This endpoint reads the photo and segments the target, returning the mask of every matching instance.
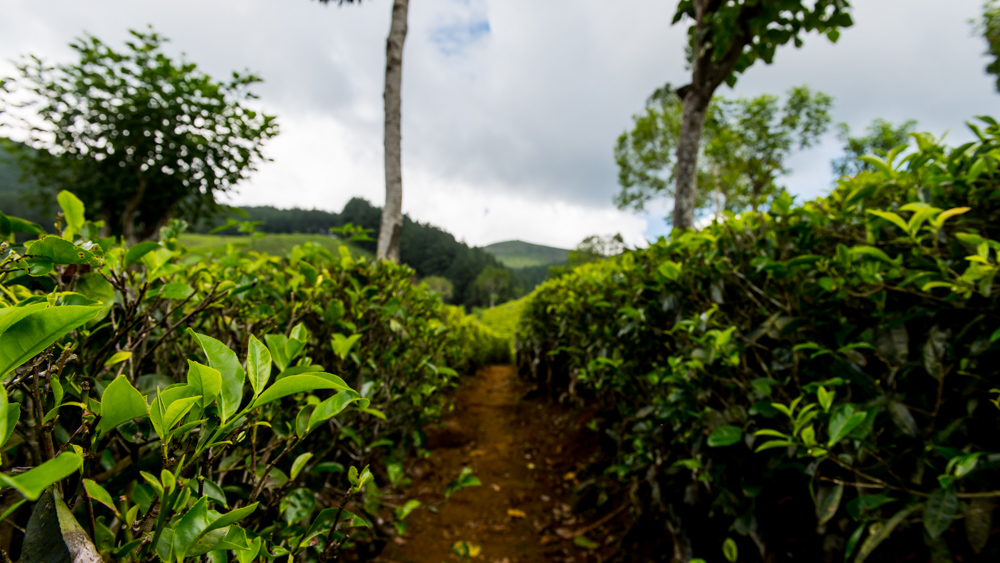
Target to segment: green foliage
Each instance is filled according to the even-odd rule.
[[[507,302],[492,308],[481,310],[479,317],[480,323],[508,341],[513,342],[516,330],[520,320],[522,312],[526,303],[526,298],[516,300]]]
[[[480,480],[473,475],[473,470],[469,467],[464,467],[457,478],[446,486],[445,493],[445,497],[448,498],[459,490],[473,486],[481,486],[482,484]]]
[[[415,445],[421,423],[438,418],[444,405],[440,392],[454,385],[459,373],[509,356],[508,344],[458,308],[443,305],[436,294],[412,283],[413,269],[352,255],[345,245],[335,253],[310,243],[292,248],[285,257],[229,249],[190,251],[178,240],[184,226],[173,222],[161,232],[161,241],[127,246],[115,238],[100,238],[98,225],[86,219],[85,204],[67,191],[57,196],[65,222],[60,235],[46,235],[22,220],[0,214],[0,436],[4,451],[0,486],[35,503],[13,503],[4,517],[24,523],[24,512],[32,512],[20,553],[21,560],[60,560],[67,547],[116,561],[256,560],[262,552],[287,559],[328,560],[344,547],[379,540],[381,531],[368,526],[381,506],[375,483],[383,478],[382,451],[397,459]],[[21,244],[13,238],[24,231],[41,238]]]
[[[441,295],[442,300],[447,301],[451,300],[454,295],[454,286],[449,279],[440,276],[429,276],[422,279],[421,284],[426,286],[430,290]]]
[[[479,274],[472,285],[472,289],[478,301],[488,303],[489,307],[493,308],[499,298],[509,298],[513,295],[514,289],[512,285],[511,272],[505,268],[491,267],[486,267]]]
[[[816,31],[836,43],[841,29],[854,25],[848,12],[851,4],[846,0],[789,0],[781,2],[724,0],[715,1],[701,0],[679,0],[673,21],[675,25],[686,17],[693,21],[688,30],[688,57],[693,66],[702,66],[710,75],[705,77],[717,85],[725,81],[730,87],[736,83],[737,75],[744,72],[758,60],[771,65],[777,48],[792,41],[796,47],[802,46],[802,33]]]
[[[914,130],[917,124],[913,119],[896,126],[886,120],[877,119],[865,128],[865,132],[862,136],[854,137],[850,136],[850,128],[845,122],[838,125],[838,137],[844,144],[844,155],[832,161],[833,172],[838,176],[853,176],[863,171],[871,171],[875,168],[860,157],[871,155],[883,158],[893,149],[899,146],[908,146],[910,142],[910,135]]]
[[[246,252],[250,251],[280,257],[286,256],[294,247],[309,243],[321,247],[331,252],[337,253],[342,246],[350,250],[352,256],[357,257],[363,256],[370,257],[371,253],[360,248],[351,243],[326,235],[284,234],[269,234],[259,237],[253,237],[230,235],[213,235],[186,233],[179,238],[179,242],[184,246],[192,250],[223,250],[227,248],[237,251]]]
[[[982,18],[973,22],[977,33],[982,35],[987,45],[986,55],[991,59],[986,68],[986,72],[997,77],[996,88],[1000,93],[1000,3],[996,0],[985,0]]]
[[[912,553],[922,561],[946,552],[968,561],[1000,557],[1000,544],[988,542],[1000,470],[1000,411],[993,404],[1000,360],[1000,331],[997,254],[1000,249],[1000,124],[985,116],[972,130],[978,141],[950,149],[926,134],[914,134],[915,148],[903,158],[904,147],[861,159],[872,168],[841,179],[831,196],[796,206],[788,195],[775,198],[767,212],[746,213],[609,260],[583,265],[570,274],[545,283],[529,297],[522,316],[518,362],[522,371],[556,394],[596,403],[604,460],[590,469],[604,488],[633,500],[638,511],[668,522],[674,537],[689,537],[695,553],[717,554],[718,546],[741,560],[863,560],[881,553]]]
[[[170,217],[183,217],[193,222],[220,209],[214,198],[246,178],[262,159],[261,145],[278,132],[274,117],[258,113],[244,104],[255,96],[246,89],[261,79],[251,74],[234,73],[229,81],[219,82],[198,70],[196,64],[167,57],[161,48],[166,39],[151,30],[147,32],[134,31],[125,51],[117,51],[90,35],[69,44],[80,60],[70,64],[52,65],[32,56],[17,64],[19,77],[8,79],[0,93],[0,114],[5,115],[2,125],[29,133],[27,145],[10,145],[26,174],[42,188],[35,196],[47,203],[60,190],[70,188],[91,208],[101,211],[111,232],[136,240],[152,237]]]
[[[795,150],[809,149],[827,129],[832,98],[820,92],[813,92],[804,86],[791,89],[783,106],[779,106],[779,98],[769,95],[731,100],[715,97],[709,105],[699,163],[697,206],[736,212],[757,205],[780,190],[773,182],[788,171],[784,163]],[[614,201],[622,208],[630,207],[641,210],[650,199],[672,196],[683,109],[683,101],[668,83],[654,92],[647,101],[644,113],[633,116],[633,128],[619,135],[615,149],[615,158],[619,168],[619,183],[622,189]]]

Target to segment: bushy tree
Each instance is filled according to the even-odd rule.
[[[705,141],[702,145],[698,171],[698,190],[695,204],[697,208],[715,207],[716,213],[756,207],[763,200],[780,191],[774,180],[789,172],[785,163],[794,151],[811,147],[826,130],[830,122],[831,97],[803,86],[790,89],[782,105],[778,97],[770,95],[729,100],[719,97],[713,99],[707,110],[705,126]],[[668,84],[656,90],[648,100],[644,112],[633,117],[634,127],[619,136],[614,153],[619,167],[619,182],[622,188],[615,200],[619,207],[641,209],[652,198],[673,196],[678,164],[676,151],[680,143],[683,102],[677,92]]]
[[[33,56],[22,60],[17,66],[19,77],[7,79],[0,93],[0,126],[28,135],[24,145],[9,144],[26,175],[40,186],[38,197],[50,201],[61,189],[72,189],[90,209],[100,209],[107,229],[132,241],[151,237],[172,217],[182,217],[193,223],[220,210],[215,197],[242,181],[265,159],[260,149],[265,141],[279,132],[274,117],[251,109],[245,102],[255,97],[247,88],[261,79],[250,73],[234,72],[228,81],[217,81],[199,70],[193,62],[171,59],[161,49],[167,39],[152,30],[132,32],[125,51],[117,51],[90,34],[69,44],[80,60],[55,66]]]
[[[996,89],[1000,93],[1000,0],[988,0],[984,5],[982,18],[974,22],[978,34],[982,35],[988,45],[986,55],[991,59],[986,68],[986,72],[996,77]]]
[[[440,294],[442,299],[446,301],[451,300],[454,294],[454,287],[451,281],[441,276],[429,276],[421,280],[421,284],[427,286],[430,290]]]
[[[844,144],[844,155],[832,162],[833,172],[838,176],[853,176],[862,171],[871,170],[873,165],[858,159],[865,155],[878,155],[883,156],[895,147],[909,144],[910,134],[914,131],[917,124],[916,120],[908,120],[897,126],[885,120],[878,118],[865,128],[864,134],[853,138],[850,134],[850,127],[845,123],[838,124],[838,137]]]
[[[510,271],[504,268],[494,267],[490,266],[483,269],[477,277],[473,285],[476,292],[485,297],[489,304],[490,309],[494,307],[498,298],[503,294],[510,292],[512,288]]]
[[[825,34],[832,41],[837,41],[841,28],[852,25],[848,0],[679,0],[673,23],[689,18],[687,55],[692,75],[690,84],[678,89],[677,94],[682,103],[682,115],[679,125],[676,162],[673,224],[676,228],[689,229],[693,224],[698,188],[698,162],[702,134],[709,105],[717,88],[723,83],[734,86],[738,75],[760,60],[770,64],[778,47],[792,41],[797,46],[801,45],[803,32],[815,31]]]

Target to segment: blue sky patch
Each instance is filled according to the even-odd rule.
[[[490,34],[490,24],[485,18],[477,20],[459,21],[438,27],[431,32],[430,39],[432,43],[436,45],[440,52],[446,55],[452,55],[456,54]]]

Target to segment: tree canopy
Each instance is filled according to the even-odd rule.
[[[717,211],[737,211],[751,207],[777,192],[776,178],[789,172],[785,163],[794,151],[811,147],[826,130],[830,122],[831,97],[803,86],[790,89],[783,104],[778,97],[770,95],[729,100],[716,96],[708,107],[705,125],[705,137],[699,160],[696,208],[715,207]],[[668,84],[656,90],[647,101],[644,112],[634,116],[632,130],[623,132],[616,143],[615,157],[619,167],[619,182],[622,188],[615,200],[619,207],[641,209],[654,197],[673,196],[683,108],[683,102],[674,89]]]
[[[988,0],[984,5],[982,18],[975,22],[978,33],[982,35],[987,44],[986,55],[991,59],[986,68],[986,72],[996,77],[996,89],[1000,93],[1000,0]]]
[[[25,145],[9,144],[26,175],[39,185],[38,199],[50,202],[61,189],[72,189],[90,209],[100,209],[108,231],[133,240],[149,238],[172,217],[183,217],[193,223],[222,209],[215,198],[244,179],[265,159],[261,151],[264,142],[279,132],[275,118],[252,109],[246,102],[255,98],[248,88],[262,79],[250,73],[233,72],[227,81],[216,81],[186,60],[173,60],[161,50],[167,39],[152,30],[133,31],[124,51],[117,51],[90,34],[69,44],[80,60],[67,64],[51,65],[36,57],[28,57],[17,64],[19,77],[7,79],[0,94],[0,127],[26,133]]]
[[[848,0],[680,0],[673,20],[675,24],[689,17],[692,22],[688,29],[687,55],[692,74],[691,83],[678,89],[677,94],[683,104],[677,147],[673,223],[676,228],[686,229],[692,227],[697,200],[699,148],[708,107],[716,90],[723,82],[734,86],[738,75],[760,60],[770,64],[778,47],[791,41],[801,47],[803,32],[817,31],[835,42],[839,37],[840,29],[852,25]]]

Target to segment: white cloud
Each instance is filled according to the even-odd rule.
[[[403,108],[404,209],[417,219],[434,223],[477,245],[511,238],[570,247],[589,234],[620,232],[631,242],[665,233],[669,202],[638,216],[616,210],[610,200],[618,190],[612,145],[652,90],[666,82],[684,85],[684,25],[669,26],[676,3],[659,0],[424,0],[412,3],[404,61]],[[64,61],[72,55],[66,44],[85,30],[119,46],[128,29],[152,24],[172,40],[171,52],[183,52],[215,77],[246,67],[263,75],[260,106],[278,115],[283,133],[267,149],[274,158],[232,199],[240,203],[295,205],[336,210],[352,196],[363,196],[378,204],[382,202],[382,93],[385,45],[391,5],[388,0],[338,7],[305,0],[230,0],[139,3],[128,0],[95,0],[85,3],[61,3],[59,9],[31,0],[7,0],[0,28],[0,60],[29,52]],[[922,127],[939,134],[950,128],[952,143],[967,139],[962,123],[977,113],[996,114],[998,97],[984,72],[983,41],[972,36],[968,20],[981,9],[981,0],[886,0],[852,3],[856,26],[844,31],[837,45],[812,34],[802,49],[782,47],[771,66],[759,65],[740,78],[735,94],[781,93],[804,82],[835,97],[834,117],[858,130],[878,116],[894,121],[916,118]],[[832,134],[818,147],[791,159],[792,175],[784,180],[793,193],[812,198],[830,188],[829,162],[840,150]]]

